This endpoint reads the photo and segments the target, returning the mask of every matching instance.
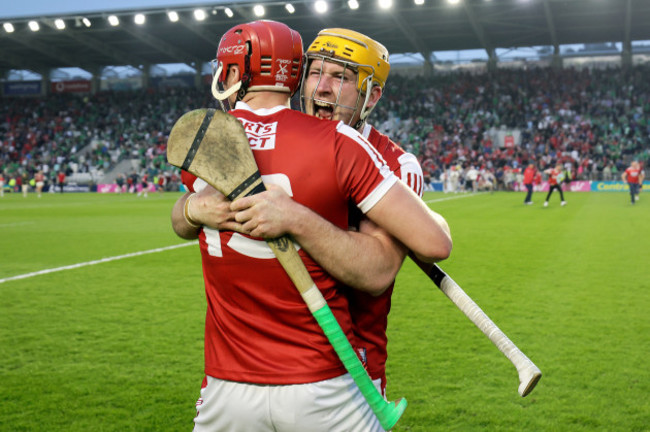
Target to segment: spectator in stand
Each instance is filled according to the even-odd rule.
[[[0,197],[4,197],[4,191],[5,179],[4,174],[1,170],[0,173]]]
[[[523,204],[529,205],[533,205],[532,196],[534,187],[534,183],[537,172],[534,164],[529,163],[527,167],[524,171],[523,183],[526,189],[527,193]]]
[[[544,171],[548,176],[549,190],[544,203],[544,207],[547,207],[550,198],[554,190],[556,190],[559,192],[561,199],[561,207],[566,205],[561,185],[563,180],[564,171],[561,163],[557,163],[554,168],[550,168]]]
[[[640,190],[645,176],[643,171],[638,161],[633,161],[627,169],[622,173],[621,177],[623,181],[628,183],[631,200],[631,203],[634,205],[639,199]]]

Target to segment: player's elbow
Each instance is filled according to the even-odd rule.
[[[434,263],[442,261],[446,259],[450,256],[453,247],[453,243],[450,235],[446,232],[443,232],[438,235],[423,241],[419,248],[413,251],[421,261],[429,263]]]

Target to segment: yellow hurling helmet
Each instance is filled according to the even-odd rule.
[[[383,45],[356,31],[340,28],[334,28],[321,30],[306,52],[307,64],[311,61],[320,59],[324,62],[331,62],[340,63],[345,68],[349,68],[357,73],[357,89],[359,93],[354,107],[345,107],[339,104],[340,92],[334,105],[354,110],[358,115],[358,120],[354,121],[354,115],[350,120],[352,126],[357,129],[361,127],[375,106],[368,107],[372,87],[376,85],[381,89],[385,86],[390,68],[388,51]],[[301,103],[304,109],[307,100],[316,101],[315,94],[309,95],[304,94],[304,82],[309,67],[305,67],[301,92]]]
[[[314,55],[335,58],[346,62],[358,69],[358,88],[360,92],[366,91],[366,83],[369,78],[382,88],[384,87],[390,71],[389,54],[386,48],[381,44],[359,32],[340,28],[321,30],[306,52],[308,59]]]

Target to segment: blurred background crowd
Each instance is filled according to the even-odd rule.
[[[516,175],[530,162],[542,171],[560,161],[567,169],[573,180],[619,180],[621,171],[635,158],[645,164],[650,157],[650,84],[647,79],[650,66],[636,66],[626,71],[620,68],[598,69],[500,69],[493,74],[461,72],[435,75],[429,78],[403,76],[392,72],[382,100],[369,119],[372,124],[419,158],[428,181],[444,181],[453,170],[462,177],[476,169],[483,176],[492,177],[497,189],[512,189]],[[30,179],[40,170],[54,185],[56,175],[62,171],[70,180],[109,183],[121,176],[146,176],[155,183],[162,176],[166,190],[177,188],[175,171],[165,162],[166,140],[176,119],[191,109],[216,106],[207,87],[202,89],[180,88],[76,95],[72,94],[52,95],[42,98],[1,98],[0,103],[0,166],[5,179],[21,176]],[[504,145],[498,137],[500,131],[518,136]]]

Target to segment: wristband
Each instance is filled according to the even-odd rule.
[[[191,226],[195,228],[200,228],[201,226],[202,225],[196,223],[191,216],[189,208],[191,199],[195,194],[196,193],[191,193],[186,200],[184,206],[184,217],[187,223]]]

